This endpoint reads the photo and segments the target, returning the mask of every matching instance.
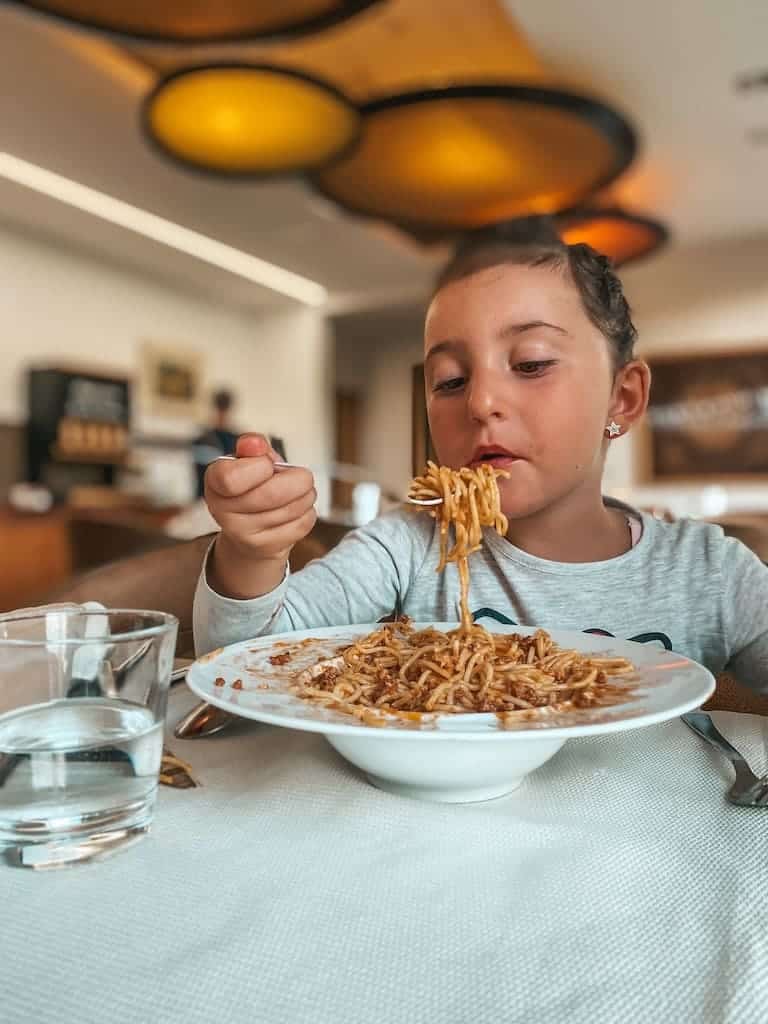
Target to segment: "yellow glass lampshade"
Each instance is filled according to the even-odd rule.
[[[630,162],[635,152],[635,136],[626,121],[611,108],[586,97],[544,87],[497,84],[478,84],[408,93],[375,101],[362,107],[362,134],[357,146],[312,177],[319,190],[351,211],[392,221],[405,227],[464,230],[529,213],[553,213],[575,206],[589,194],[613,180]]]
[[[163,79],[148,98],[144,110],[144,125],[151,138],[165,153],[189,165],[221,174],[264,176],[320,167],[353,143],[358,135],[360,119],[357,109],[336,89],[317,79],[285,69],[262,65],[214,65],[185,69]]]
[[[22,5],[87,26],[132,37],[182,43],[199,43],[253,39],[315,31],[343,21],[383,0],[256,0],[141,0],[18,0]]]
[[[568,244],[586,243],[609,258],[617,266],[639,259],[658,249],[669,238],[666,228],[657,221],[633,215],[617,208],[596,209],[573,212],[562,217],[558,225],[561,236]]]

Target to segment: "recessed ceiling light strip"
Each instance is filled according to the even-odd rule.
[[[0,177],[37,192],[164,245],[307,305],[320,306],[327,304],[328,293],[322,285],[295,273],[97,190],[5,152],[0,152]]]

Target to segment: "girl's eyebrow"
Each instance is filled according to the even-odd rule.
[[[518,335],[531,330],[543,328],[549,329],[563,335],[568,335],[568,331],[557,325],[541,320],[535,320],[521,323],[510,323],[501,328],[497,336],[504,337],[511,335]]]
[[[545,328],[564,336],[569,336],[569,331],[557,325],[541,320],[533,320],[524,322],[512,322],[505,325],[500,329],[497,336],[501,338],[512,336],[517,336],[531,330]],[[426,354],[425,364],[438,355],[445,353],[454,354],[461,354],[467,346],[461,339],[447,339],[434,345]]]
[[[434,345],[427,353],[424,361],[427,362],[438,355],[446,352],[451,353],[456,353],[464,349],[464,344],[458,340],[448,339]]]

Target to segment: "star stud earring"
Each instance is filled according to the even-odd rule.
[[[618,424],[612,419],[610,423],[605,427],[605,432],[608,437],[612,439],[620,435],[622,431],[622,427]]]

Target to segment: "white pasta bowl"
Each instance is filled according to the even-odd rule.
[[[497,798],[515,790],[526,776],[552,757],[568,739],[650,726],[678,716],[701,705],[714,690],[715,681],[709,670],[675,653],[648,645],[580,632],[549,630],[551,636],[563,649],[628,658],[636,667],[626,701],[616,705],[563,712],[542,711],[510,723],[491,713],[426,715],[416,721],[393,720],[373,727],[349,715],[301,699],[291,689],[297,675],[332,657],[356,638],[379,628],[379,623],[284,633],[239,643],[202,657],[189,669],[188,686],[204,700],[235,715],[273,725],[323,734],[332,747],[380,789],[404,796],[440,802],[469,802]],[[491,632],[530,634],[536,629],[494,624]],[[438,630],[456,629],[456,623],[436,623]],[[415,628],[425,628],[433,623],[417,623]]]

